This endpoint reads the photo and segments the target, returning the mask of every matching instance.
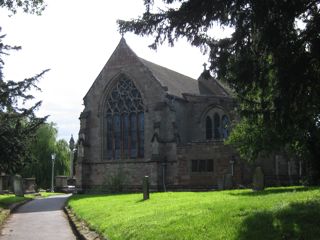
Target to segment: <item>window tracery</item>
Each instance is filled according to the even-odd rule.
[[[106,113],[104,121],[105,135],[105,146],[104,157],[108,159],[133,158],[144,157],[144,107],[141,95],[140,93],[131,80],[123,76],[114,86],[105,103],[105,109]]]
[[[212,109],[206,114],[205,121],[205,136],[206,140],[212,140],[210,139],[220,140],[228,138],[230,131],[230,123],[229,118],[222,110],[218,109]]]

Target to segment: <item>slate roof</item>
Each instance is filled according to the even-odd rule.
[[[183,98],[183,93],[195,95],[204,95],[227,96],[231,96],[228,92],[219,82],[215,80],[214,91],[211,91],[203,86],[199,81],[192,78],[184,75],[172,70],[156,64],[141,58],[139,59],[150,71],[154,77],[163,87],[167,87],[168,94]]]
[[[183,97],[182,93],[187,93],[199,95],[200,93],[198,82],[198,81],[194,79],[174,71],[156,64],[141,58],[138,59],[150,70],[150,71],[154,77],[163,87],[167,87],[168,88],[167,92],[172,95],[177,96],[182,98]]]

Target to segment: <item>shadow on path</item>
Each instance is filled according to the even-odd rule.
[[[25,204],[19,208],[13,213],[15,214],[24,213],[37,212],[56,211],[62,210],[69,196],[72,196],[69,194],[67,195],[59,195],[48,197],[49,198],[36,199]]]

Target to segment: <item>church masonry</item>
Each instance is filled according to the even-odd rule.
[[[230,90],[204,72],[197,81],[188,77],[140,58],[131,49],[122,37],[117,47],[84,98],[85,107],[80,116],[80,127],[78,145],[78,157],[76,167],[77,187],[86,191],[104,185],[109,179],[118,175],[123,178],[125,189],[134,191],[141,188],[143,176],[149,176],[151,188],[155,190],[172,189],[208,189],[226,187],[226,184],[236,186],[249,184],[251,180],[251,167],[241,161],[235,150],[230,146],[225,145],[223,140],[228,136],[233,124],[239,120],[234,111],[237,104]],[[274,184],[281,172],[276,172],[278,158],[274,160],[261,162],[268,176],[270,184]],[[284,179],[288,179],[286,171]],[[297,175],[297,171],[291,173]],[[230,183],[226,183],[227,178]]]

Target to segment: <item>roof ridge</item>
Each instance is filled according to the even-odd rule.
[[[147,62],[157,66],[158,67],[168,70],[168,71],[173,72],[182,76],[186,77],[195,81],[199,81],[196,79],[186,75],[174,70],[158,64],[145,59],[138,56],[139,59]],[[148,67],[147,65],[146,67]]]

